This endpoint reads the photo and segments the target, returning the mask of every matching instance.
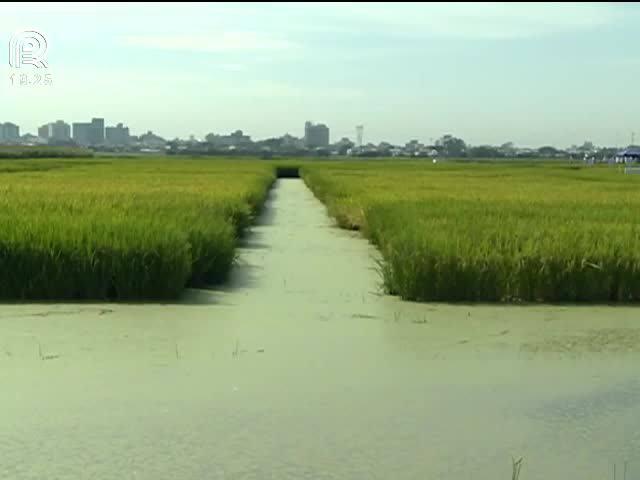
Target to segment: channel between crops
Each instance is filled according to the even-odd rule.
[[[639,178],[623,175],[611,168],[588,168],[565,164],[468,164],[385,161],[275,161],[215,159],[86,159],[4,160],[0,165],[0,300],[146,300],[179,298],[186,288],[224,282],[234,263],[238,241],[253,222],[277,177],[301,177],[342,228],[358,230],[380,250],[382,258],[379,265],[386,292],[407,300],[461,302],[634,302],[640,299],[640,238],[636,213],[640,209]]]

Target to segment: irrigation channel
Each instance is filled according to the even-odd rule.
[[[628,478],[640,478],[640,420],[640,333],[637,310],[631,307],[505,306],[415,304],[380,294],[375,249],[355,233],[336,229],[323,206],[299,179],[279,179],[272,190],[262,215],[242,244],[239,263],[224,287],[189,291],[181,302],[166,304],[38,304],[0,306],[0,479],[9,479],[293,479],[505,479],[511,477],[512,457],[523,457],[521,479],[608,478],[628,460]]]

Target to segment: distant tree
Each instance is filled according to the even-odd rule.
[[[589,141],[585,141],[582,146],[578,147],[577,148],[578,151],[583,153],[587,153],[591,152],[595,150],[594,144],[593,143]]]
[[[561,152],[557,149],[551,146],[543,146],[538,149],[537,152],[540,156],[547,157],[551,157]]]
[[[596,155],[598,158],[605,159],[611,158],[615,157],[618,151],[618,148],[613,147],[609,147],[607,148],[603,148],[599,149]]]
[[[283,143],[283,139],[281,138],[269,138],[260,142],[262,145],[271,149],[279,149],[281,148]]]
[[[167,148],[167,153],[171,155],[177,153],[178,151],[178,139],[174,139],[174,140],[167,142],[168,150]]]
[[[503,157],[502,150],[494,146],[486,145],[476,146],[468,148],[467,153],[469,157],[480,158],[496,158]]]
[[[436,146],[440,154],[450,157],[460,157],[465,155],[467,147],[464,141],[449,134],[443,136],[436,141]]]
[[[347,153],[352,147],[351,145],[347,144],[343,144],[337,149],[338,154],[342,156],[347,155]]]
[[[205,136],[205,138],[206,142],[211,144],[215,143],[216,135],[212,133],[210,133]]]
[[[517,150],[514,143],[512,142],[506,142],[499,147],[500,152],[505,156],[515,156],[517,152]]]

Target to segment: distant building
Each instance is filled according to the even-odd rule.
[[[629,147],[625,149],[618,152],[615,157],[615,163],[632,163],[640,161],[640,148]]]
[[[242,130],[237,130],[229,135],[221,135],[211,134],[207,135],[206,140],[211,145],[218,147],[237,147],[248,146],[253,143],[250,136],[244,134]]]
[[[329,145],[329,129],[326,125],[322,124],[314,124],[308,120],[305,124],[305,131],[304,142],[306,147],[311,148],[318,148],[316,147],[327,148]]]
[[[19,126],[10,122],[0,123],[0,142],[7,143],[17,143],[20,139]]]
[[[126,146],[130,144],[130,133],[128,127],[124,127],[122,123],[118,123],[115,127],[106,127],[105,132],[105,140],[107,144],[114,146]]]
[[[155,135],[152,131],[148,131],[148,132],[144,134],[139,136],[139,142],[143,148],[156,149],[163,149],[166,145],[166,140],[159,136]]]
[[[51,141],[56,141],[65,142],[71,140],[71,126],[63,121],[59,119],[58,121],[41,126],[38,130],[38,136],[43,139]]]
[[[73,123],[73,140],[80,145],[91,146],[101,145],[104,143],[105,137],[104,119],[100,118],[93,118],[90,123]]]
[[[47,139],[49,138],[49,123],[38,128],[38,135],[40,138]]]
[[[75,142],[80,145],[87,146],[91,144],[90,138],[91,124],[89,123],[72,123],[72,137]]]
[[[69,141],[71,138],[71,126],[63,121],[59,120],[54,123],[50,124],[50,138],[54,140],[65,141]]]
[[[423,150],[426,146],[424,144],[415,139],[412,140],[406,143],[404,148],[406,152],[412,154],[419,151]]]

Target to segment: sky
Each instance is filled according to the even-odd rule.
[[[444,134],[453,134],[473,145],[512,142],[522,147],[546,145],[565,147],[589,140],[598,145],[622,146],[629,144],[632,130],[640,140],[640,4],[622,3],[471,3],[144,3],[0,3],[0,39],[5,47],[15,33],[34,29],[47,40],[47,69],[24,65],[18,69],[10,66],[6,47],[0,63],[0,120],[20,124],[22,133],[36,132],[38,126],[61,118],[70,123],[104,116],[107,126],[122,122],[136,135],[150,130],[167,138],[224,134],[240,129],[257,139],[290,134],[302,137],[306,120],[328,124],[333,142],[344,136],[355,138],[355,125],[364,125],[364,141],[402,143],[415,139],[428,143]],[[47,72],[52,84],[20,86],[13,73],[29,77]]]

